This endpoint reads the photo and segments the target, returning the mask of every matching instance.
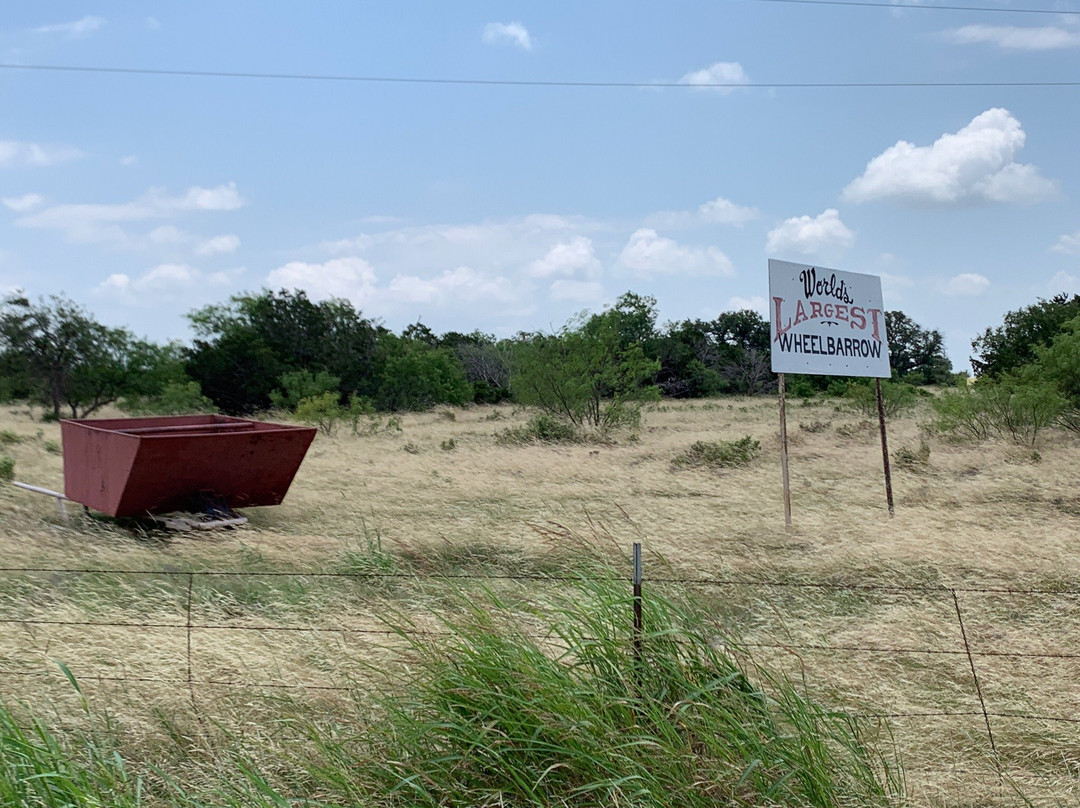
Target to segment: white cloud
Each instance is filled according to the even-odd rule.
[[[460,300],[468,302],[486,301],[501,303],[513,303],[519,297],[508,278],[502,277],[489,277],[467,266],[463,266],[452,270],[446,270],[434,278],[426,279],[415,276],[399,275],[392,279],[387,290],[388,296],[402,302],[415,303],[443,303],[453,300]]]
[[[763,314],[768,314],[768,304],[765,298],[761,296],[752,296],[747,298],[739,296],[734,296],[729,299],[729,311],[751,310]]]
[[[588,233],[602,231],[605,226],[587,219],[544,214],[465,224],[446,224],[404,227],[377,232],[363,232],[359,236],[323,244],[324,248],[334,255],[360,255],[378,266],[391,268],[394,274],[428,275],[435,271],[468,266],[493,276],[514,274],[541,260],[561,243],[573,243],[575,239]]]
[[[571,276],[582,273],[589,277],[599,274],[601,267],[600,261],[596,258],[592,242],[588,237],[579,236],[568,242],[559,242],[548,251],[546,255],[532,262],[527,269],[528,274],[534,277],[541,278],[556,276]]]
[[[135,166],[138,162],[138,155],[130,154],[120,157],[118,161],[121,166],[128,167]]]
[[[246,272],[246,267],[242,266],[210,273],[205,276],[209,285],[214,286],[225,286],[233,283]]]
[[[0,167],[46,167],[81,157],[83,153],[78,149],[66,146],[46,145],[20,141],[6,140],[0,142]]]
[[[696,86],[724,93],[728,93],[733,90],[734,86],[747,84],[750,80],[739,62],[717,62],[708,67],[687,73],[679,79],[678,83],[687,85]]]
[[[171,224],[157,226],[146,235],[146,241],[153,245],[162,246],[191,246],[195,255],[203,257],[216,255],[233,253],[240,246],[240,239],[236,235],[226,234],[204,239],[187,232]],[[140,246],[137,238],[130,239],[130,246]]]
[[[363,217],[359,220],[361,224],[376,226],[381,226],[402,225],[407,223],[406,219],[402,217],[382,214],[376,214]]]
[[[533,46],[533,40],[525,26],[520,22],[503,23],[491,22],[486,25],[483,32],[483,41],[488,44],[505,43],[510,43],[524,50],[531,50]]]
[[[1058,242],[1052,248],[1053,251],[1069,255],[1080,254],[1080,229],[1071,235],[1066,234],[1059,237]]]
[[[235,183],[229,183],[210,188],[196,186],[190,187],[183,197],[172,199],[161,197],[161,203],[170,207],[175,210],[233,210],[243,206],[245,202],[236,189]]]
[[[715,224],[729,225],[741,227],[748,222],[759,218],[760,212],[757,208],[741,206],[723,197],[703,203],[694,211],[660,211],[647,216],[645,222],[649,227],[660,229],[682,229]]]
[[[161,27],[161,23],[156,17],[148,16],[145,20],[145,27],[149,30],[159,30]]]
[[[993,108],[979,115],[957,132],[944,134],[930,146],[920,146],[901,140],[870,161],[864,173],[845,188],[844,197],[858,203],[878,199],[891,199],[918,204],[959,204],[973,202],[1033,202],[1051,196],[1055,191],[1053,183],[1041,176],[1036,166],[1015,163],[1014,158],[1025,143],[1026,136],[1019,121],[1005,109]]]
[[[201,256],[206,256],[218,254],[231,254],[238,248],[241,242],[238,236],[230,234],[213,237],[201,242],[195,249],[195,254]]]
[[[908,276],[878,271],[878,274],[881,279],[883,296],[887,301],[895,299],[903,299],[906,290],[913,286],[913,280]]]
[[[202,274],[195,268],[185,264],[161,264],[141,276],[133,285],[136,288],[143,290],[170,288],[182,288],[191,286]]]
[[[16,212],[23,213],[41,205],[44,201],[44,197],[35,193],[29,193],[18,197],[6,197],[2,199],[3,204],[9,209]]]
[[[131,278],[127,274],[121,273],[115,273],[108,276],[106,280],[99,284],[96,291],[100,293],[112,293],[122,297],[128,295],[131,284]]]
[[[162,225],[152,230],[147,236],[150,242],[157,245],[177,244],[188,241],[190,238],[189,234],[172,225]]]
[[[956,296],[978,296],[984,293],[990,286],[990,281],[985,277],[976,273],[961,273],[945,281],[942,287],[945,294]]]
[[[149,295],[174,294],[183,291],[206,287],[217,287],[230,285],[246,270],[239,268],[207,274],[196,267],[181,263],[164,263],[156,266],[139,276],[133,277],[125,273],[112,273],[95,288],[94,293],[118,298],[129,303],[135,302]]]
[[[813,218],[808,215],[789,218],[768,233],[766,240],[766,252],[770,254],[793,253],[804,256],[820,256],[838,253],[850,247],[854,240],[854,234],[840,219],[838,210],[830,208]]]
[[[1051,279],[1048,285],[1050,293],[1058,293],[1063,292],[1069,294],[1075,294],[1080,293],[1080,278],[1063,271],[1059,271]]]
[[[704,221],[711,223],[717,223],[741,226],[747,222],[759,217],[760,213],[756,208],[740,206],[722,197],[719,197],[701,205],[698,211],[699,217]]]
[[[382,315],[416,317],[416,304],[439,305],[443,311],[452,309],[457,317],[478,316],[516,322],[536,308],[537,289],[535,279],[544,279],[555,286],[557,295],[584,295],[590,288],[556,283],[560,280],[593,281],[601,275],[605,264],[597,255],[591,235],[606,236],[615,231],[612,225],[590,219],[546,214],[532,215],[471,223],[398,227],[381,231],[371,230],[351,238],[325,243],[322,247],[335,256],[358,258],[377,268],[382,282],[369,284],[365,291],[371,306],[377,304]]]
[[[652,228],[641,228],[634,232],[620,254],[619,263],[640,276],[660,275],[680,275],[729,276],[734,274],[734,268],[730,259],[714,245],[703,248],[682,246],[672,239],[660,236]]]
[[[55,33],[63,35],[70,39],[79,39],[88,36],[101,28],[106,21],[99,17],[88,15],[76,21],[42,26],[33,29],[36,33],[49,34]]]
[[[270,288],[302,289],[310,293],[317,300],[335,297],[347,298],[356,304],[368,300],[374,291],[377,278],[374,269],[367,261],[357,257],[335,258],[323,263],[291,262],[270,272],[265,281]]]
[[[942,36],[948,41],[957,44],[989,44],[1005,50],[1040,51],[1076,47],[1080,46],[1080,32],[1052,26],[1036,27],[979,25],[967,25],[956,29],[952,29],[942,32]]]
[[[246,204],[233,182],[212,188],[192,187],[180,196],[170,196],[160,189],[152,189],[132,202],[109,204],[60,204],[17,219],[15,224],[22,227],[56,230],[62,231],[69,240],[79,242],[105,242],[128,243],[132,240],[119,224],[167,218],[190,212],[227,211],[236,209]]]
[[[552,282],[549,292],[551,299],[557,301],[569,301],[582,304],[596,304],[602,302],[606,296],[601,283],[594,281],[581,281],[562,278]]]

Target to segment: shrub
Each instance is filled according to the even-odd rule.
[[[20,443],[23,438],[13,431],[5,429],[6,430],[0,430],[0,445],[11,445]]]
[[[517,445],[531,443],[577,443],[582,441],[583,437],[581,431],[573,424],[566,420],[549,414],[543,413],[530,418],[526,424],[521,426],[508,428],[496,434],[496,442],[502,445]]]
[[[793,374],[789,374],[786,379],[786,395],[792,398],[796,398],[809,399],[814,397],[818,391],[814,386],[811,380],[806,375]]]
[[[940,431],[980,440],[995,437],[1007,438],[1019,443],[1034,444],[1039,432],[1054,424],[1066,410],[1066,401],[1053,384],[1032,379],[1025,382],[1014,376],[1007,376],[997,381],[986,379],[968,387],[945,391],[933,403],[937,418],[937,426]]]
[[[915,405],[918,397],[917,389],[909,384],[882,380],[881,385],[883,409],[887,418],[892,418]],[[848,386],[844,396],[852,408],[868,418],[876,418],[878,414],[875,385],[855,383]]]
[[[831,379],[826,387],[825,394],[830,397],[837,398],[845,397],[851,385],[851,381],[844,379]]]
[[[341,379],[325,371],[320,371],[314,375],[307,369],[283,373],[280,378],[281,389],[269,392],[269,397],[274,406],[284,409],[295,409],[304,399],[317,398],[331,392],[338,394]]]
[[[385,416],[377,412],[371,400],[354,394],[350,396],[348,409],[343,414],[349,421],[353,436],[370,436],[384,432],[402,431],[402,420],[400,416]]]
[[[329,436],[335,434],[339,423],[345,416],[345,410],[339,405],[337,392],[326,392],[321,395],[302,399],[296,406],[296,417],[303,422],[316,427],[324,434]]]
[[[1060,426],[1070,431],[1076,432],[1080,432],[1080,409],[1072,407],[1066,407],[1059,416],[1057,423]]]
[[[43,444],[44,450],[49,454],[57,455],[62,454],[62,449],[60,444],[52,440],[46,440]]]
[[[453,451],[456,447],[456,441],[452,438],[440,442],[440,448],[444,451]]]
[[[895,450],[893,454],[894,463],[896,467],[913,471],[918,471],[925,470],[928,465],[930,454],[930,449],[928,445],[925,441],[921,441],[918,449],[913,449],[906,447],[901,447]]]
[[[761,443],[749,435],[735,441],[695,442],[689,449],[675,457],[671,463],[676,467],[695,467],[726,468],[746,466],[760,453]]]
[[[0,480],[5,481],[11,481],[14,479],[15,469],[15,460],[10,456],[4,455],[0,457]]]
[[[380,354],[382,366],[376,400],[380,409],[393,411],[412,410],[424,410],[440,404],[463,405],[472,399],[473,393],[460,364],[451,351],[443,348],[435,348],[419,340],[391,336],[380,339]]]
[[[167,383],[157,395],[127,398],[121,401],[120,408],[131,415],[176,415],[206,413],[215,413],[217,409],[209,398],[202,395],[200,384],[195,381]]]
[[[566,420],[578,428],[591,428],[601,432],[622,427],[636,427],[640,422],[641,403],[660,400],[659,390],[652,381],[660,367],[660,363],[646,357],[641,344],[624,340],[619,311],[613,308],[602,314],[581,318],[569,324],[557,335],[532,334],[517,343],[511,385],[520,403],[536,406],[548,413]]]

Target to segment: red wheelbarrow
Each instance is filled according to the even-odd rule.
[[[271,423],[218,415],[192,415],[163,417],[65,420],[61,422],[64,466],[64,497],[114,517],[152,516],[179,511],[215,515],[227,520],[233,508],[281,504],[316,432],[315,428]]]

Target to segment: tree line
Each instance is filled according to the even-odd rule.
[[[127,329],[102,325],[82,306],[60,295],[34,301],[18,293],[0,303],[0,399],[40,401],[50,418],[87,416],[112,403],[134,413],[211,411],[242,415],[276,407],[293,409],[310,400],[367,411],[396,412],[446,405],[508,401],[539,405],[574,422],[602,428],[633,418],[632,402],[660,396],[676,398],[761,394],[775,389],[776,378],[770,369],[770,323],[753,310],[728,311],[711,320],[689,319],[658,325],[656,299],[628,291],[600,313],[583,312],[555,332],[524,332],[502,339],[480,331],[436,333],[419,321],[396,334],[343,299],[313,301],[300,289],[245,293],[189,313],[194,336],[190,344],[154,342],[136,337]],[[1035,356],[1034,343],[1023,349],[1017,342],[1047,340],[1062,323],[1061,313],[1078,302],[1055,299],[1031,307],[1039,311],[988,331],[976,341],[976,372],[995,375]],[[940,331],[925,329],[898,310],[886,313],[894,378],[916,385],[947,384],[954,379]],[[850,381],[808,376],[790,379],[793,394],[809,395]]]

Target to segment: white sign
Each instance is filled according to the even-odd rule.
[[[769,274],[772,371],[779,373],[792,373],[889,378],[891,373],[880,277],[769,259]]]

